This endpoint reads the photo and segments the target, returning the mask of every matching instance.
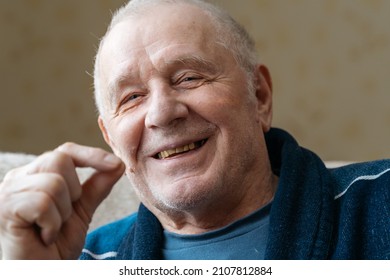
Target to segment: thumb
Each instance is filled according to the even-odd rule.
[[[79,201],[86,215],[89,220],[88,224],[97,208],[107,196],[108,196],[116,182],[120,179],[124,172],[124,164],[120,164],[116,169],[108,171],[96,171],[90,178],[86,180],[82,186],[82,193],[81,197]]]

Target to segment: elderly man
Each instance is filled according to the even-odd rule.
[[[247,33],[223,11],[205,2],[194,0],[133,0],[116,14],[99,47],[95,65],[95,96],[100,115],[98,122],[105,139],[116,156],[101,150],[69,143],[41,156],[32,163],[9,173],[2,184],[0,194],[0,238],[5,258],[14,259],[180,259],[383,259],[390,258],[390,160],[353,165],[329,171],[315,154],[298,146],[294,139],[284,131],[271,128],[272,108],[272,82],[267,68],[257,62],[253,43]],[[108,194],[112,186],[124,171],[142,201],[138,213],[103,227],[85,237],[94,210]],[[81,186],[77,178],[75,167],[93,167],[97,172]]]

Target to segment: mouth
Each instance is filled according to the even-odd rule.
[[[165,159],[170,158],[198,149],[204,145],[207,141],[209,139],[202,139],[204,140],[197,141],[183,146],[170,149],[162,151],[158,153],[153,157],[156,159]]]

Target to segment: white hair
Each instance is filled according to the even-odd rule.
[[[95,60],[94,79],[94,93],[96,106],[99,113],[103,114],[104,108],[99,77],[99,54],[105,39],[112,29],[119,23],[132,16],[138,16],[143,14],[152,6],[164,4],[187,4],[195,6],[201,9],[209,16],[213,23],[217,33],[216,42],[231,52],[237,62],[247,74],[248,82],[248,89],[251,91],[255,90],[253,81],[254,69],[258,63],[254,40],[250,36],[247,31],[224,10],[217,6],[203,0],[131,0],[119,9],[114,14],[105,34],[101,39]]]

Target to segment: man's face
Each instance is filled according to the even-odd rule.
[[[194,8],[187,8],[183,13],[183,6],[161,6],[140,17],[129,18],[116,25],[107,37],[100,54],[100,72],[98,73],[107,110],[101,117],[100,124],[106,140],[117,155],[121,157],[127,167],[127,175],[136,188],[145,204],[162,208],[185,210],[213,203],[219,199],[225,201],[239,193],[241,185],[255,179],[254,169],[261,168],[262,161],[266,156],[264,144],[261,140],[263,132],[258,99],[255,93],[249,93],[245,72],[238,66],[231,53],[215,41],[215,31],[210,29],[211,23],[208,17]]]

